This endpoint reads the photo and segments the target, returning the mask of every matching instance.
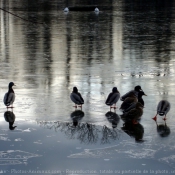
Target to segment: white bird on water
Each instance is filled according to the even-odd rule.
[[[69,8],[67,6],[65,9],[64,7],[64,12],[69,12]]]
[[[96,7],[94,11],[97,15],[99,13],[99,9]]]

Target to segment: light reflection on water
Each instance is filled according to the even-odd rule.
[[[23,1],[17,4],[15,0],[9,1],[2,1],[0,6],[28,20],[39,22],[44,22],[44,25],[37,23],[31,23],[17,18],[1,10],[0,47],[0,82],[1,86],[0,91],[0,98],[3,99],[4,94],[7,90],[7,86],[10,81],[14,81],[17,85],[14,89],[16,94],[16,98],[14,112],[16,116],[16,120],[21,119],[27,119],[41,121],[64,121],[68,122],[72,121],[71,115],[74,110],[73,105],[69,97],[73,86],[77,86],[85,100],[83,107],[84,116],[80,122],[94,124],[104,126],[112,127],[112,124],[105,115],[110,109],[104,103],[107,96],[114,86],[117,86],[122,95],[139,84],[148,96],[144,98],[145,104],[144,113],[140,123],[144,129],[143,141],[149,145],[155,138],[159,142],[171,143],[174,130],[174,94],[174,58],[175,54],[174,49],[174,2],[167,2],[162,6],[156,2],[147,1],[146,4],[136,4],[132,1],[123,1],[111,2],[112,10],[103,10],[97,15],[92,11],[81,12],[77,11],[71,11],[65,15],[62,10],[65,6],[65,2],[45,1],[45,3],[39,1],[30,3]],[[156,114],[156,109],[158,102],[163,99],[170,101],[172,107],[168,115],[167,125],[171,131],[167,138],[162,139],[157,132],[157,126],[151,118]],[[120,129],[124,124],[121,119],[116,126]],[[2,116],[6,110],[2,105],[0,109]],[[108,5],[103,1],[99,3],[103,6]],[[122,114],[117,108],[117,115]],[[164,124],[160,117],[159,124]],[[75,4],[69,2],[71,7]],[[5,120],[1,117],[0,121]],[[116,106],[120,106],[121,102]]]

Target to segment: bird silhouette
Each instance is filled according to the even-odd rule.
[[[78,88],[77,87],[73,87],[73,90],[71,94],[70,93],[70,97],[73,103],[74,101],[75,105],[74,107],[77,108],[78,106],[82,108],[83,103],[84,105],[84,100],[81,95],[78,91]]]
[[[14,91],[12,87],[16,85],[12,82],[10,82],[8,87],[8,91],[9,92],[5,93],[3,101],[6,107],[9,108],[13,108],[13,104],[15,100],[15,95]]]
[[[120,97],[120,94],[117,88],[118,87],[113,87],[112,91],[108,96],[105,103],[106,105],[110,106],[110,110],[112,108],[116,109],[116,104]]]
[[[128,97],[129,97],[134,93],[136,97],[138,97],[138,93],[143,90],[141,88],[141,87],[142,86],[139,85],[135,86],[134,90],[132,90],[128,92],[119,99],[122,101],[123,101]]]
[[[163,120],[166,120],[166,116],[169,111],[171,106],[169,102],[166,100],[162,100],[158,103],[157,108],[157,113],[155,117],[154,116],[153,120],[157,121],[157,115],[164,116]]]

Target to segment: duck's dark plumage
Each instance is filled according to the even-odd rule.
[[[165,120],[166,120],[166,116],[169,111],[171,106],[169,102],[166,100],[162,100],[158,103],[157,108],[157,113],[155,117],[153,118],[156,122],[157,118],[157,115],[164,116],[165,116],[164,119]]]
[[[114,87],[112,90],[112,91],[108,96],[105,103],[106,105],[111,106],[116,104],[120,97],[120,94],[117,88],[118,87]]]
[[[140,85],[136,85],[138,86],[135,86],[134,90],[132,90],[123,95],[120,99],[122,101],[124,101],[127,97],[131,97],[133,93],[134,93],[137,98],[138,96],[138,94],[141,90],[142,92],[142,89]]]
[[[12,106],[15,100],[15,94],[13,88],[12,88],[15,84],[12,82],[10,82],[8,87],[8,91],[9,92],[5,93],[3,101],[6,106],[9,107],[11,104]]]
[[[80,93],[78,91],[77,87],[73,87],[73,90],[71,94],[70,93],[70,97],[72,101],[73,102],[77,105],[81,105],[84,104],[84,100]]]

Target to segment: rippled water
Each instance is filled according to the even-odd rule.
[[[23,153],[22,147],[15,143],[24,143],[24,145],[43,145],[39,148],[34,147],[35,151],[30,148],[26,150],[27,154],[32,154],[33,162],[40,160],[39,157],[44,153],[37,153],[37,150],[42,151],[46,151],[48,156],[50,152],[46,149],[48,143],[46,138],[46,133],[51,132],[54,136],[58,133],[53,128],[57,128],[53,122],[70,123],[74,122],[71,117],[74,110],[73,105],[69,96],[72,90],[73,86],[77,86],[85,101],[83,108],[84,116],[78,120],[79,124],[84,123],[88,123],[100,128],[98,132],[102,133],[104,125],[108,128],[105,131],[107,139],[110,134],[113,123],[106,115],[110,108],[104,104],[106,97],[116,85],[122,95],[132,89],[139,84],[148,96],[144,98],[145,104],[144,113],[140,122],[140,130],[142,134],[143,143],[135,143],[134,138],[129,136],[121,130],[124,122],[120,119],[117,125],[117,132],[121,132],[124,138],[118,138],[117,145],[115,139],[110,143],[106,143],[106,148],[96,143],[88,147],[86,142],[82,142],[76,137],[73,151],[68,153],[63,153],[64,168],[72,167],[76,170],[80,157],[86,162],[90,163],[92,168],[91,159],[85,159],[95,157],[100,159],[96,169],[98,170],[102,167],[103,161],[107,162],[120,154],[124,157],[121,162],[126,162],[131,159],[135,160],[135,169],[141,158],[145,160],[139,165],[141,170],[154,168],[146,159],[153,161],[155,165],[154,169],[157,170],[161,163],[166,165],[165,169],[168,170],[175,167],[174,154],[174,109],[175,102],[174,99],[175,94],[174,90],[175,80],[174,64],[175,60],[175,27],[174,15],[175,5],[173,1],[169,2],[165,1],[157,2],[148,1],[140,2],[123,0],[106,2],[100,1],[94,1],[88,2],[88,5],[98,4],[101,13],[96,14],[92,11],[70,11],[67,14],[63,12],[65,6],[73,7],[76,5],[82,5],[86,2],[80,1],[75,3],[74,1],[32,1],[0,0],[2,8],[22,18],[19,18],[2,10],[0,12],[0,21],[1,25],[0,32],[0,97],[2,100],[7,88],[8,84],[11,80],[17,85],[14,89],[16,96],[13,113],[16,117],[15,123],[17,127],[12,133],[3,129],[8,129],[8,124],[4,119],[4,113],[6,110],[3,104],[0,105],[2,136],[1,134],[0,141],[3,146],[2,151],[9,151],[11,147],[5,148],[9,143],[15,147],[14,151],[18,150]],[[162,99],[167,99],[171,104],[171,109],[167,116],[166,123],[170,130],[166,137],[162,137],[157,131],[156,123],[151,119],[156,113],[156,109],[158,102]],[[30,132],[30,143],[26,142],[25,135],[32,130],[27,128],[33,128],[40,133],[43,139],[35,138],[35,132]],[[105,169],[114,169],[116,160],[109,166],[107,163]],[[65,135],[62,135],[63,143],[71,144],[70,138],[64,139]],[[51,122],[52,130],[46,130],[47,122]],[[34,167],[34,163],[28,163],[27,169]],[[158,124],[165,124],[161,117],[158,120]],[[75,163],[71,166],[69,160],[75,158]],[[103,133],[97,140],[100,143],[103,137]],[[122,114],[117,108],[117,116]],[[75,132],[76,134],[81,133],[81,129]],[[125,165],[121,163],[120,167],[125,168]],[[21,137],[17,131],[23,132]],[[122,101],[119,101],[117,105],[119,107]],[[63,149],[66,144],[59,146]],[[71,148],[64,148],[65,152]],[[1,157],[0,162],[6,160]],[[55,156],[52,160],[58,160]]]

